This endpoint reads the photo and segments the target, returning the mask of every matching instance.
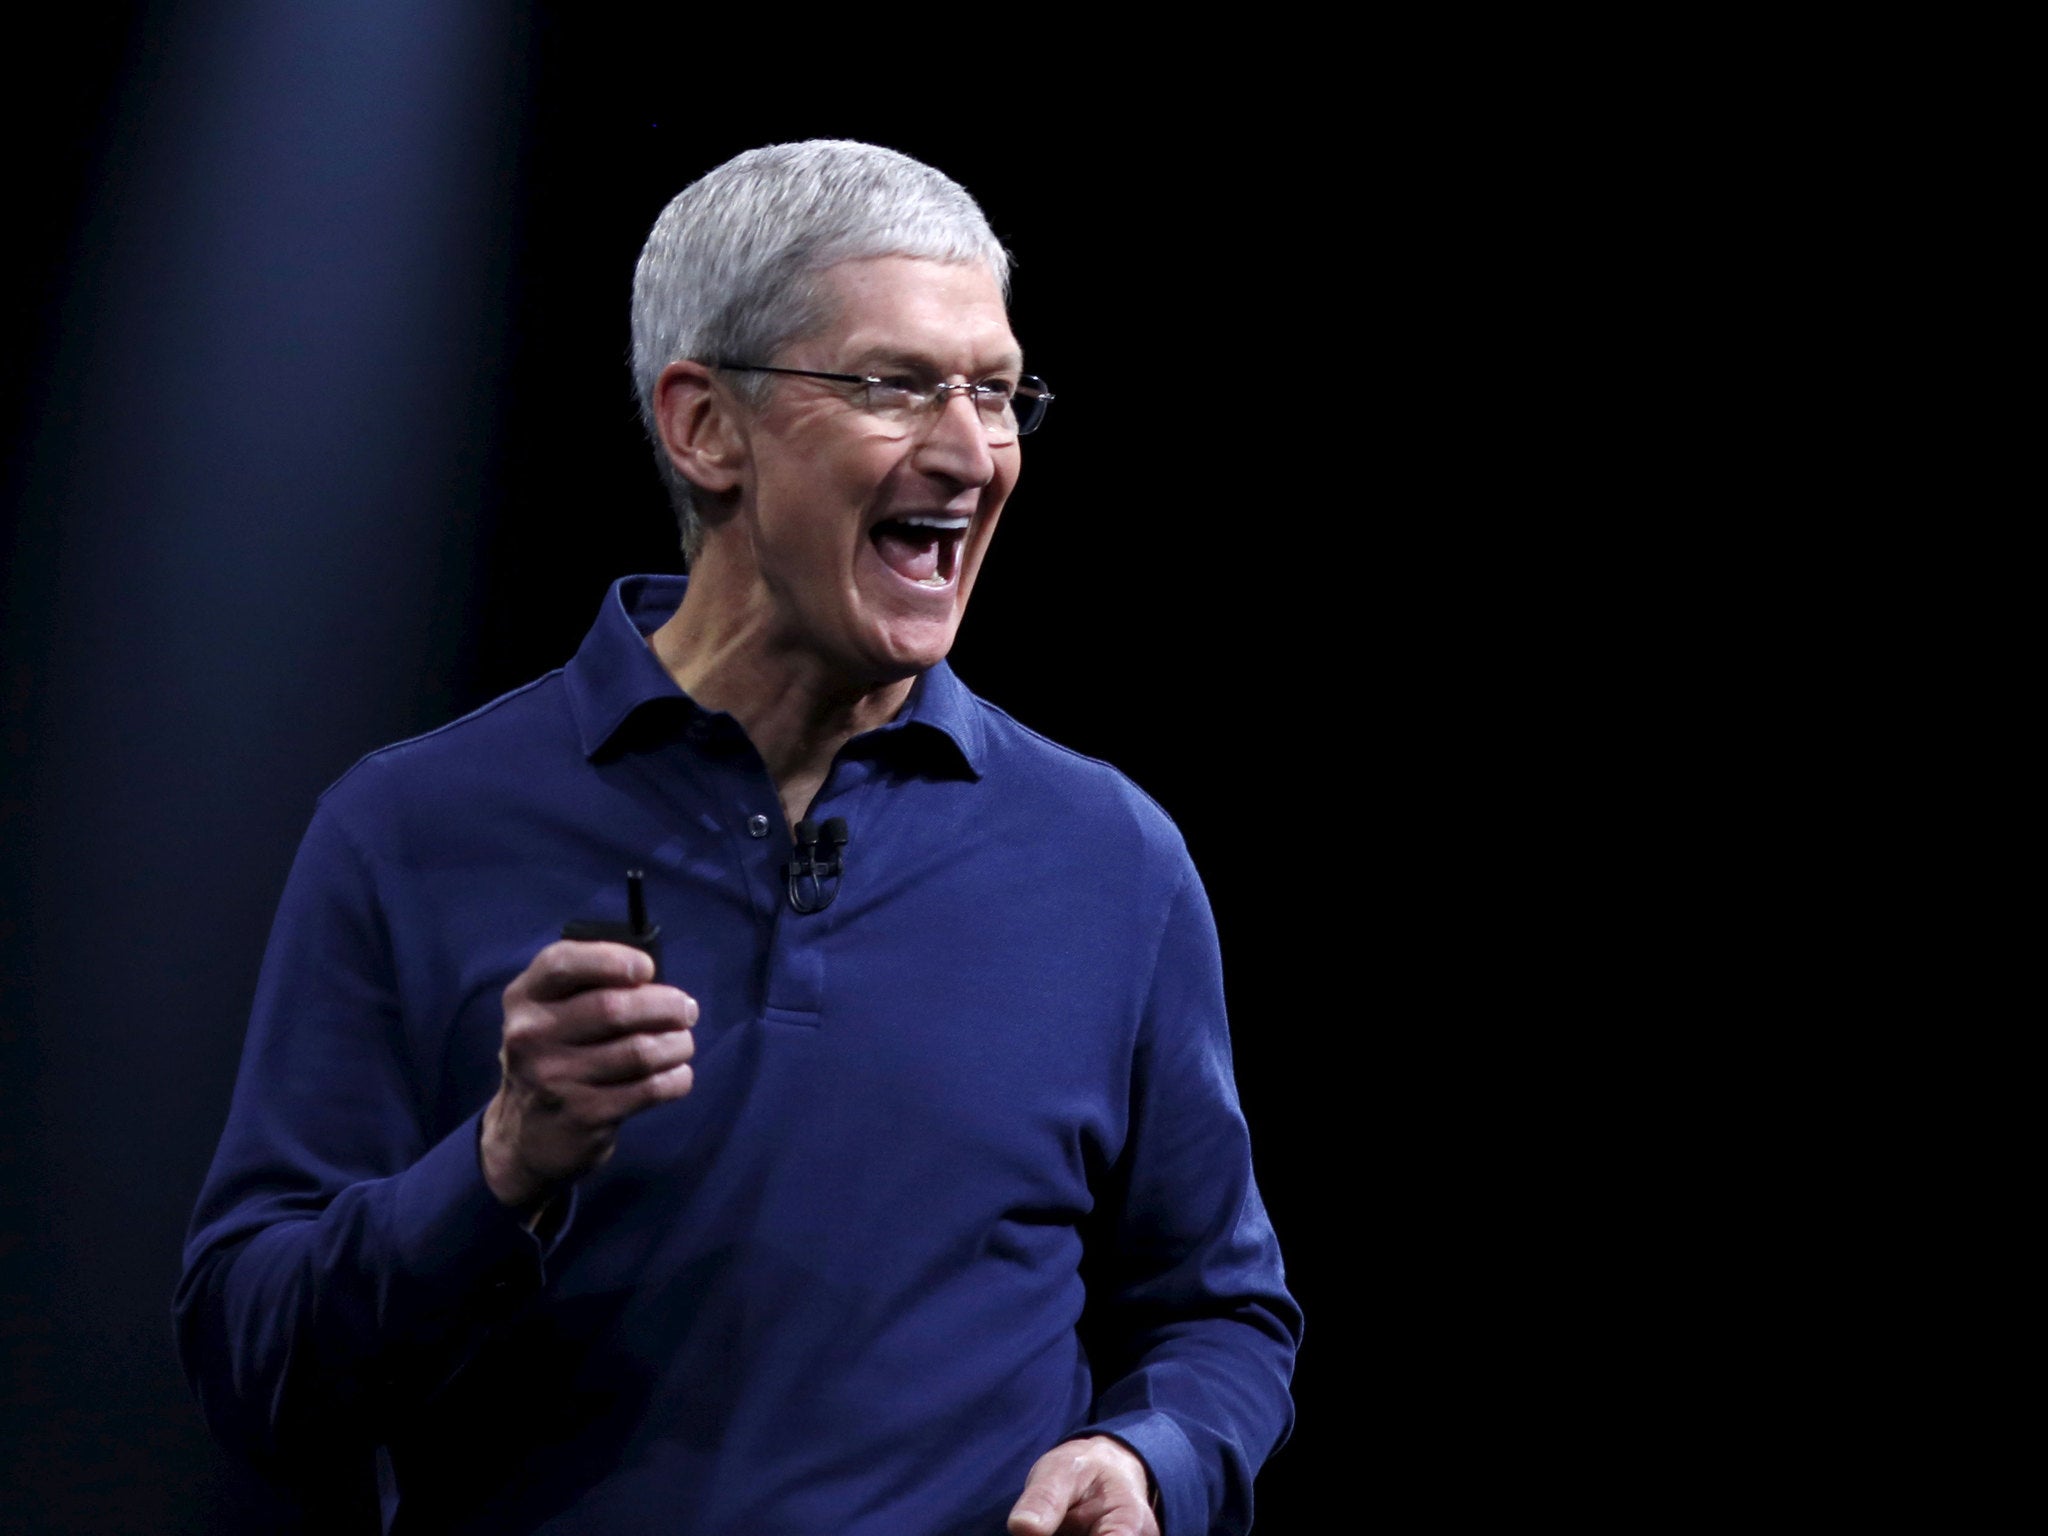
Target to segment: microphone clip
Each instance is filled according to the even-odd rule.
[[[785,866],[786,891],[791,907],[801,915],[824,910],[835,899],[844,863],[843,854],[850,837],[845,819],[832,816],[821,825],[809,818],[801,819],[794,830],[795,855]]]

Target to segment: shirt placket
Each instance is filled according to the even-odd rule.
[[[764,1017],[772,1021],[815,1028],[822,1022],[825,1007],[828,945],[849,907],[846,897],[849,880],[856,880],[861,847],[859,807],[875,770],[870,759],[840,757],[810,807],[809,818],[819,824],[837,815],[848,823],[849,839],[844,855],[845,870],[832,882],[833,899],[812,911],[799,911],[790,898],[787,866],[795,850],[788,830],[774,842],[780,853],[769,886],[774,909],[764,993]]]

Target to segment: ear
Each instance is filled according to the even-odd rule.
[[[666,366],[656,381],[653,394],[654,416],[664,449],[677,471],[698,488],[715,495],[730,491],[739,483],[747,451],[730,395],[716,387],[709,367],[694,361],[675,361]]]

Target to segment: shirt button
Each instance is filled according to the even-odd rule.
[[[769,834],[769,820],[765,815],[756,814],[749,817],[747,821],[747,828],[750,836],[757,839],[764,838]]]

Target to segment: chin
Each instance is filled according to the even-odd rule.
[[[900,620],[882,625],[867,659],[881,682],[895,682],[920,675],[946,658],[952,647],[958,630],[958,617],[952,617],[942,622],[926,619],[912,621]]]

